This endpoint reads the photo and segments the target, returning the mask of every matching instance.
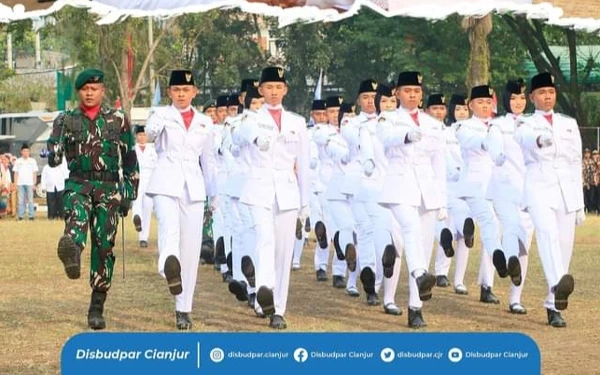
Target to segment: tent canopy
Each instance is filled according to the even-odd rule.
[[[69,0],[4,0],[0,6],[0,22],[8,22],[45,16],[57,11],[66,5],[87,8],[92,12],[99,15],[99,24],[108,24],[117,22],[124,17],[165,17],[192,12],[202,12],[224,7],[238,7],[245,11],[279,17],[280,26],[300,21],[336,21],[356,14],[363,5],[388,16],[410,16],[435,20],[445,18],[454,13],[465,15],[482,15],[492,12],[516,12],[525,14],[531,18],[545,19],[547,23],[591,31],[600,30],[600,7],[594,6],[598,0],[580,0],[592,4],[590,9],[598,11],[586,14],[589,18],[582,18],[576,7],[571,6],[573,2],[568,0],[401,0],[387,1],[388,9],[384,10],[372,0],[336,0],[338,4],[342,2],[347,5],[342,12],[332,9],[320,9],[316,7],[288,8],[286,9],[257,2],[250,3],[244,0]],[[332,0],[322,0],[319,4],[331,4]],[[568,12],[564,12],[560,6],[564,7]]]

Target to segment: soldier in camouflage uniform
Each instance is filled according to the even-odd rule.
[[[597,167],[596,163],[592,160],[591,155],[591,150],[586,148],[584,151],[582,166],[584,196],[584,200],[585,208],[588,213],[593,212],[595,208],[593,206],[593,192],[592,187],[594,186],[594,182],[595,176],[597,172]]]
[[[61,114],[54,122],[51,136],[48,141],[49,163],[51,167],[59,164],[64,153],[71,176],[66,180],[63,200],[65,216],[64,234],[58,242],[58,255],[69,279],[80,278],[81,254],[86,245],[88,229],[91,233],[91,250],[90,283],[92,290],[91,301],[88,313],[88,326],[93,329],[105,329],[103,310],[107,292],[111,287],[115,258],[113,251],[118,224],[118,215],[126,217],[132,200],[136,200],[139,177],[139,168],[134,147],[135,143],[129,122],[124,113],[102,105],[104,96],[103,71],[91,69],[82,72],[77,78],[75,84],[80,101],[80,107]]]

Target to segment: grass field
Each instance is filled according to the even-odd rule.
[[[87,330],[86,317],[90,292],[86,277],[73,281],[67,279],[56,254],[56,246],[63,227],[63,222],[52,222],[40,217],[36,222],[18,222],[4,218],[0,223],[0,374],[58,374],[61,348],[70,336]],[[472,250],[466,282],[470,292],[469,296],[458,296],[449,288],[434,288],[434,298],[425,305],[424,317],[429,325],[424,331],[483,331],[522,332],[534,338],[541,349],[544,374],[598,374],[600,366],[600,298],[598,282],[600,259],[600,218],[590,216],[584,225],[577,230],[576,247],[570,270],[576,281],[576,289],[564,314],[569,326],[563,329],[550,328],[546,323],[546,312],[542,304],[546,294],[546,282],[541,271],[537,249],[533,249],[523,302],[530,312],[523,317],[507,313],[508,279],[496,279],[495,293],[503,300],[501,305],[486,305],[478,302],[479,290],[476,281],[480,251]],[[384,314],[381,306],[369,307],[361,300],[348,297],[343,289],[332,289],[331,282],[317,283],[314,276],[312,248],[304,251],[302,269],[293,273],[287,315],[288,331],[383,331],[408,332],[406,312],[406,273],[404,269],[397,299],[405,314],[398,317]],[[149,249],[139,249],[132,224],[126,220],[126,277],[123,281],[120,236],[115,250],[118,258],[112,289],[107,300],[105,316],[109,331],[174,331],[174,304],[164,281],[157,273],[156,227],[152,231]],[[219,274],[209,266],[201,266],[192,316],[195,331],[270,331],[265,320],[256,318],[253,312],[229,294]],[[90,254],[85,250],[82,276],[87,274]]]

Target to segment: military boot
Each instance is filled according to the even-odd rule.
[[[59,258],[63,264],[65,272],[69,279],[76,279],[80,278],[81,265],[80,263],[81,249],[73,240],[69,235],[63,235],[59,240],[57,252]]]
[[[92,291],[91,300],[88,312],[88,325],[91,329],[96,330],[103,330],[106,326],[105,321],[103,317],[103,309],[107,294],[106,292]]]

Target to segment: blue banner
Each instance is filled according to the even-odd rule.
[[[232,374],[241,373],[245,375],[270,373],[301,374],[354,374],[365,370],[377,375],[410,373],[429,374],[439,373],[452,374],[540,374],[541,364],[539,349],[533,340],[526,335],[509,333],[268,333],[84,333],[72,337],[64,346],[61,357],[62,374],[155,374]]]

